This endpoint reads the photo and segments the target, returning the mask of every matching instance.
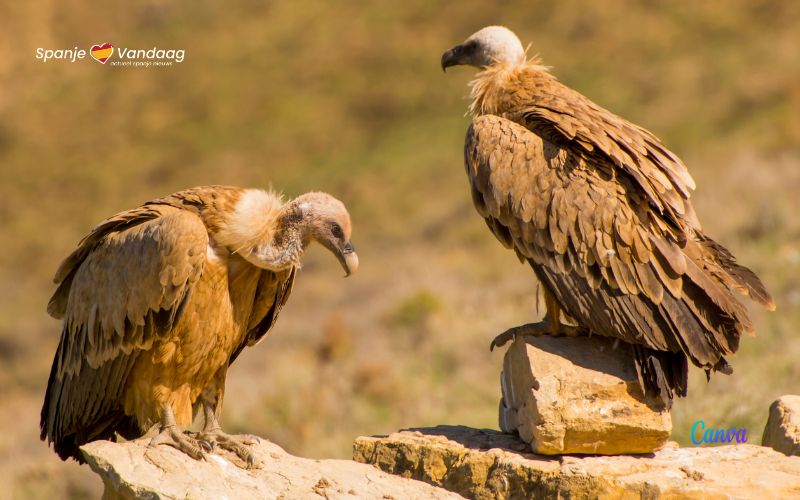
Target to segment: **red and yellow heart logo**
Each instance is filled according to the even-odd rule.
[[[90,50],[91,55],[94,59],[103,64],[110,58],[114,50],[112,45],[108,43],[106,43],[99,45],[93,45]]]

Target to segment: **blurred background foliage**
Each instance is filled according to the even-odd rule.
[[[694,203],[706,230],[762,276],[777,299],[778,311],[772,315],[753,308],[758,337],[744,340],[731,377],[717,376],[707,384],[702,373],[693,373],[689,397],[675,405],[673,438],[686,446],[694,420],[747,429],[750,442],[759,442],[769,403],[782,393],[800,393],[800,221],[800,2],[775,0],[650,2],[643,0],[506,2],[406,0],[402,2],[151,1],[110,5],[39,0],[0,5],[0,318],[0,463],[1,497],[96,497],[100,482],[74,463],[62,464],[38,439],[38,413],[60,326],[45,314],[54,269],[85,233],[106,216],[184,187],[213,183],[278,188],[291,197],[308,190],[329,190],[351,208],[362,269],[345,281],[335,261],[318,249],[311,250],[293,295],[269,339],[244,354],[229,373],[224,422],[230,430],[258,433],[301,455],[348,458],[354,436],[443,423],[495,428],[502,352],[488,353],[488,343],[495,333],[538,316],[534,275],[494,240],[472,208],[461,161],[470,70],[462,68],[441,74],[439,54],[486,24],[506,24],[566,82],[604,106],[654,131],[685,160],[699,184]],[[35,48],[85,48],[102,41],[129,48],[184,48],[185,62],[169,68],[109,67],[90,60],[37,62]]]

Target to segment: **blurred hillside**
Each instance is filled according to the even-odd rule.
[[[731,377],[717,376],[707,384],[702,373],[693,373],[689,398],[676,404],[674,439],[688,445],[691,423],[701,418],[718,428],[745,427],[751,442],[759,443],[769,403],[780,394],[800,392],[800,221],[800,2],[758,1],[655,2],[624,0],[597,2],[431,2],[263,2],[240,0],[226,3],[153,1],[110,7],[38,0],[0,5],[0,350],[0,479],[12,497],[95,497],[99,484],[75,463],[63,464],[38,439],[38,413],[60,326],[44,313],[56,267],[86,232],[106,216],[184,187],[213,183],[279,188],[290,197],[311,189],[330,191],[350,206],[362,269],[344,281],[337,263],[318,248],[311,250],[292,297],[267,341],[245,352],[229,373],[224,426],[266,436],[299,455],[348,457],[354,436],[445,422],[495,428],[502,354],[487,351],[493,335],[537,316],[534,276],[494,240],[472,208],[461,161],[470,70],[460,68],[441,74],[440,53],[486,24],[506,24],[543,59],[560,79],[606,107],[654,131],[684,159],[698,182],[695,205],[706,230],[762,276],[779,304],[774,315],[752,309],[759,336],[744,340]],[[87,48],[103,41],[119,47],[186,49],[185,62],[169,68],[108,67],[90,60],[37,62],[35,48]]]

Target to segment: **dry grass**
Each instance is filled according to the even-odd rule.
[[[488,352],[488,340],[507,327],[536,318],[533,276],[495,242],[471,207],[461,164],[467,70],[455,70],[443,77],[437,63],[441,52],[479,27],[493,23],[509,24],[564,80],[607,107],[652,129],[686,160],[700,185],[694,201],[706,229],[764,277],[780,307],[774,315],[753,310],[759,336],[744,341],[732,377],[714,377],[709,384],[696,372],[687,399],[676,404],[674,438],[687,445],[690,424],[699,417],[715,425],[744,427],[757,443],[770,401],[782,393],[799,393],[800,257],[800,55],[797,43],[800,3],[776,1],[654,3],[630,0],[607,2],[435,2],[411,0],[398,4],[352,2],[268,3],[240,0],[221,8],[210,2],[158,3],[104,9],[39,1],[11,3],[0,8],[0,78],[4,90],[0,97],[0,363],[0,477],[13,497],[96,497],[98,485],[82,467],[61,464],[37,439],[38,410],[59,328],[44,312],[56,264],[94,223],[114,212],[187,186],[214,183],[277,187],[292,195],[311,189],[330,190],[351,207],[362,268],[355,277],[342,281],[336,262],[318,248],[311,251],[292,298],[268,340],[244,354],[230,372],[225,413],[226,426],[267,436],[297,454],[348,457],[353,436],[444,422],[496,428],[497,380],[502,354]],[[85,46],[107,40],[119,46],[186,48],[186,62],[172,69],[109,68],[92,63],[35,62],[35,48]]]

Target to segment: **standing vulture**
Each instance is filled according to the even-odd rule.
[[[470,65],[481,69],[471,84],[473,121],[466,134],[464,156],[474,205],[499,241],[529,263],[544,289],[546,314],[544,322],[515,328],[496,338],[492,345],[501,345],[518,334],[565,334],[581,330],[633,343],[639,380],[645,393],[656,395],[669,407],[674,396],[686,395],[688,360],[707,371],[732,372],[724,356],[736,352],[741,334],[753,334],[753,327],[744,306],[735,298],[734,291],[747,295],[771,310],[776,306],[754,272],[738,264],[731,253],[704,233],[688,198],[696,185],[683,163],[650,132],[606,110],[559,82],[538,60],[528,60],[518,37],[505,27],[493,26],[482,29],[442,55],[441,66]]]
[[[288,298],[305,249],[314,240],[335,254],[348,276],[358,268],[358,259],[350,242],[351,221],[343,203],[325,193],[307,193],[285,204],[274,192],[223,186],[208,186],[184,190],[118,214],[99,224],[61,264],[54,278],[58,287],[48,304],[48,313],[64,322],[41,413],[41,440],[47,439],[61,458],[81,459],[78,447],[92,440],[112,438],[115,434],[134,439],[155,425],[156,436],[149,443],[171,445],[198,459],[215,445],[232,451],[252,465],[247,438],[225,434],[219,424],[227,369],[245,347],[257,344],[272,327]],[[205,420],[203,431],[192,434],[183,432],[201,409]]]

